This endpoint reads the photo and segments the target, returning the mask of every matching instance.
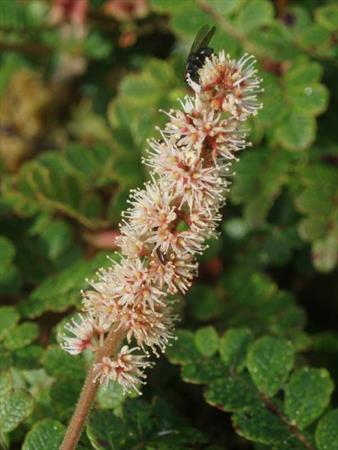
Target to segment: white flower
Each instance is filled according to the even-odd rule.
[[[233,118],[223,119],[220,125],[220,132],[216,135],[214,140],[209,140],[208,143],[212,151],[212,156],[216,163],[216,158],[222,158],[230,161],[237,160],[236,152],[242,150],[251,144],[246,141],[246,137],[248,130],[243,129],[242,125],[236,119]]]
[[[190,218],[190,226],[192,231],[197,235],[202,235],[206,240],[212,237],[216,237],[215,231],[219,221],[221,220],[221,216],[218,212],[211,209],[209,210],[207,205],[205,209],[205,213],[201,213],[200,211],[192,211]],[[219,208],[221,205],[219,203]]]
[[[116,239],[116,244],[120,247],[122,255],[132,258],[142,257],[147,255],[152,252],[149,247],[144,241],[136,229],[132,228],[130,224],[125,220],[120,227],[120,235]]]
[[[140,258],[132,258],[134,259],[123,258],[120,263],[115,263],[111,269],[100,271],[101,283],[105,284],[109,290],[111,302],[115,302],[122,307],[131,305],[135,305],[141,302],[145,302],[149,307],[153,309],[156,303],[162,304],[166,293],[162,290],[158,289],[147,268]],[[94,287],[99,288],[94,283]]]
[[[207,164],[200,151],[188,148],[180,148],[169,142],[165,145],[154,140],[150,142],[153,151],[147,162],[155,174],[162,176],[169,192],[173,193],[174,198],[178,198],[178,209],[181,209],[185,202],[190,209],[196,208],[203,211],[205,203],[214,204],[215,199],[222,200],[226,186],[226,182],[223,176],[222,168],[211,164]]]
[[[145,355],[133,355],[132,353],[139,348],[136,347],[131,349],[127,346],[123,346],[117,356],[115,360],[113,360],[108,357],[104,357],[101,362],[94,365],[94,381],[98,381],[102,384],[108,384],[110,380],[117,381],[122,387],[124,392],[129,392],[133,390],[140,394],[138,387],[140,383],[144,384],[143,379],[146,377],[143,371],[146,367],[150,367],[152,364],[148,362],[144,361]]]
[[[192,255],[188,253],[180,255],[179,257],[173,252],[169,254],[159,256],[159,255],[156,251],[151,257],[149,265],[149,272],[158,285],[160,289],[166,288],[169,294],[174,294],[179,291],[185,293],[189,288],[191,286],[193,277],[197,274],[197,269],[198,265]]]
[[[176,319],[176,316],[173,316],[170,310],[167,306],[163,307],[159,306],[154,311],[143,304],[139,304],[133,308],[126,308],[121,311],[120,323],[127,332],[126,336],[129,343],[133,337],[139,346],[145,351],[148,346],[158,357],[157,348],[159,348],[163,353],[169,341],[174,338],[173,330]]]
[[[157,228],[147,239],[147,242],[153,245],[154,251],[159,250],[161,253],[166,254],[172,252],[179,256],[189,253],[191,254],[202,253],[205,248],[204,237],[190,230],[186,221],[181,222],[182,227],[186,227],[186,230],[178,231],[174,230],[170,227],[165,226]]]
[[[207,59],[204,65],[199,71],[200,82],[197,89],[195,83],[191,85],[193,89],[198,90],[198,94],[203,102],[207,103],[216,111],[225,111],[239,120],[246,120],[249,115],[255,115],[262,105],[257,101],[257,96],[261,91],[260,87],[261,80],[257,76],[257,69],[253,68],[256,62],[254,57],[246,54],[238,60],[232,59],[222,51],[217,55],[213,55]]]
[[[140,236],[145,235],[151,230],[161,227],[170,226],[176,219],[175,207],[172,203],[173,199],[172,193],[162,189],[158,182],[153,181],[145,184],[145,188],[142,190],[140,189],[133,191],[132,198],[129,203],[133,206],[127,210],[124,215],[130,222],[131,227],[138,231]]]
[[[105,283],[101,283],[91,282],[92,286],[97,290],[87,290],[81,292],[82,296],[82,302],[84,310],[92,317],[96,317],[100,316],[97,326],[101,326],[100,323],[112,324],[116,315],[116,309],[117,305],[116,302],[112,301],[112,295],[107,295],[107,287]],[[104,292],[100,292],[101,287],[105,287]],[[109,328],[109,325],[105,325],[104,328]]]
[[[186,97],[184,102],[181,102],[184,111],[176,110],[172,110],[164,113],[171,119],[166,125],[163,134],[169,138],[173,138],[174,142],[179,146],[185,146],[197,148],[201,146],[207,137],[215,137],[218,133],[222,131],[220,125],[221,115],[210,108],[205,108],[206,105],[202,103],[198,97],[194,98]]]
[[[69,336],[65,334],[61,335],[62,342],[61,346],[64,350],[73,355],[77,355],[87,348],[94,348],[92,340],[95,334],[95,326],[93,320],[88,316],[78,315],[77,320],[73,318],[70,323],[66,324],[64,328],[74,336]]]

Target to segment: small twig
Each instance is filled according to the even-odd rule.
[[[5,34],[10,33],[18,33],[26,35],[29,35],[42,32],[45,31],[53,30],[54,28],[53,26],[47,25],[32,26],[22,25],[9,26],[1,24],[0,27],[0,32]]]
[[[276,7],[278,15],[278,17],[282,17],[286,10],[288,6],[289,0],[275,0]]]
[[[222,15],[218,11],[213,8],[212,4],[204,0],[196,0],[197,5],[204,11],[208,14],[213,17],[216,22],[220,24],[220,25],[225,31],[227,33],[234,38],[249,52],[254,54],[258,57],[266,60],[270,60],[260,48],[254,44],[242,33],[229,21]]]
[[[213,8],[212,4],[204,0],[195,0],[197,5],[204,11],[212,17],[224,30],[228,34],[238,41],[248,52],[252,53],[260,60],[265,64],[271,65],[279,64],[276,61],[268,57],[262,48],[256,45],[251,41],[229,21],[221,14]],[[328,60],[334,64],[337,65],[334,59],[324,55],[319,55],[310,50],[312,49],[302,47],[295,38],[293,42],[297,49],[307,54],[313,58],[323,60]]]
[[[268,398],[265,394],[261,394],[261,397],[266,407],[274,414],[284,423],[286,424],[293,435],[303,444],[306,449],[311,450],[316,450],[314,446],[308,440],[297,426],[291,423],[290,422],[288,418],[276,407],[269,397]]]
[[[105,341],[103,346],[98,349],[94,362],[89,370],[81,393],[75,410],[69,424],[63,441],[60,447],[60,450],[74,450],[76,447],[82,432],[83,426],[93,403],[99,386],[99,382],[94,382],[94,365],[102,361],[103,357],[109,357],[115,354],[118,350],[121,343],[125,336],[125,333],[121,331],[117,333],[113,328],[109,333]]]
[[[43,55],[47,55],[51,54],[51,48],[47,46],[41,44],[31,43],[18,43],[0,42],[0,52],[3,51],[13,51],[23,53],[38,54]]]

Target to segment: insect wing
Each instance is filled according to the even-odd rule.
[[[200,49],[203,45],[200,44],[203,44],[206,40],[206,39],[212,30],[213,30],[213,35],[215,26],[209,32],[209,26],[205,24],[198,32],[191,47],[189,54],[189,57]],[[211,40],[209,39],[208,43]]]
[[[207,47],[213,36],[215,32],[216,28],[214,25],[208,32],[206,36],[205,36],[200,44],[200,48],[202,48]]]

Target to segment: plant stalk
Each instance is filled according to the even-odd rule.
[[[126,334],[121,330],[117,332],[115,329],[111,329],[104,342],[103,346],[97,350],[95,359],[90,369],[89,370],[84,384],[76,407],[59,450],[74,450],[76,447],[81,435],[84,424],[94,400],[99,386],[99,382],[94,382],[94,365],[101,362],[104,357],[110,357],[116,354],[122,341]]]
[[[261,397],[267,408],[274,414],[284,423],[287,425],[293,435],[303,444],[306,449],[311,450],[315,450],[314,446],[312,444],[296,425],[292,424],[286,416],[280,411],[278,409],[271,400],[270,398],[263,394],[261,394]]]

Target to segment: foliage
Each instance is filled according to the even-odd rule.
[[[0,5],[0,294],[3,300],[0,309],[0,446],[16,450],[58,449],[82,385],[91,356],[73,357],[60,350],[58,334],[79,306],[81,291],[98,268],[110,264],[106,257],[117,258],[115,242],[120,218],[130,189],[140,185],[148,176],[141,164],[149,140],[166,118],[158,109],[170,110],[187,92],[183,76],[186,58],[197,30],[204,24],[216,24],[212,46],[238,56],[246,51],[256,56],[264,87],[263,108],[250,125],[253,147],[239,155],[219,235],[202,257],[199,274],[186,298],[178,298],[176,308],[181,320],[176,340],[149,375],[143,398],[126,398],[117,384],[101,387],[78,449],[173,449],[338,450],[337,358],[338,266],[338,149],[335,116],[337,100],[338,8],[333,0],[274,1],[270,0],[145,0],[121,14],[118,0],[92,0],[86,15],[76,17],[70,10],[62,16],[54,14],[60,0],[1,0]]]
[[[178,331],[178,340],[168,353],[169,360],[182,365],[181,372],[183,380],[189,383],[206,385],[204,396],[209,404],[223,411],[232,413],[231,419],[237,433],[250,441],[273,446],[277,449],[296,448],[308,448],[314,440],[313,431],[308,430],[309,426],[322,415],[329,405],[333,388],[333,382],[327,370],[308,367],[297,367],[301,360],[294,345],[283,337],[264,336],[254,340],[248,329],[242,328],[228,328],[220,340],[220,344],[213,354],[206,355],[198,346],[198,335],[206,329],[200,328],[195,333],[184,330]],[[214,330],[211,326],[203,344],[214,349]],[[324,425],[318,425],[318,431]],[[196,350],[190,351],[194,345]],[[281,400],[280,392],[284,395]]]

